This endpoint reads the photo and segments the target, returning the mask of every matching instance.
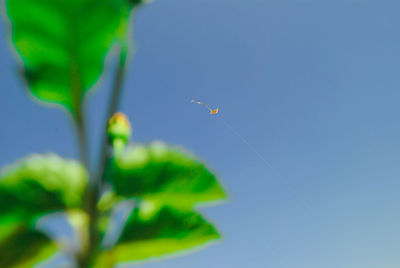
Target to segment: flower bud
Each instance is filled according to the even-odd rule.
[[[131,135],[131,128],[130,123],[126,115],[122,113],[118,112],[111,117],[108,124],[108,128],[107,131],[109,144],[113,146],[113,148],[118,150],[124,148],[128,142]]]

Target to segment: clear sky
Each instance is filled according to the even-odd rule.
[[[229,203],[201,210],[223,231],[224,240],[201,251],[182,257],[146,264],[143,268],[244,268],[400,268],[400,75],[400,3],[393,1],[339,0],[158,0],[144,8],[137,14],[135,32],[137,50],[129,70],[121,110],[131,117],[134,142],[160,140],[184,146],[205,160],[220,177],[231,196]],[[69,120],[61,110],[46,108],[30,100],[17,74],[17,63],[9,49],[5,22],[0,23],[0,167],[31,153],[53,151],[65,157],[76,158],[76,143]],[[109,92],[111,71],[103,77],[104,83],[92,93],[88,102],[92,153],[97,153],[105,102]],[[198,99],[221,109],[221,115],[265,157],[282,176],[279,176],[217,118],[209,116],[203,107],[189,103],[191,99]]]

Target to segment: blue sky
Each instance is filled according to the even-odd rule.
[[[387,1],[245,0],[157,0],[137,13],[134,39],[138,48],[128,72],[121,110],[130,116],[133,126],[133,141],[138,142],[160,140],[184,146],[206,161],[220,177],[232,197],[228,203],[201,210],[223,231],[224,240],[204,250],[186,256],[142,265],[146,268],[241,268],[245,267],[264,268],[398,268],[400,264],[400,197],[399,193],[400,181],[400,81],[398,73],[400,66],[399,3]],[[4,20],[0,27],[0,166],[13,162],[30,153],[55,152],[65,157],[76,158],[76,143],[69,120],[62,111],[41,106],[30,99],[17,75],[17,63],[9,48]],[[106,101],[109,92],[112,65],[90,97],[88,103],[92,156],[96,154]],[[210,116],[202,107],[189,103],[191,99],[198,99],[221,109],[221,115],[265,157],[282,176],[277,175],[244,143],[219,120]]]

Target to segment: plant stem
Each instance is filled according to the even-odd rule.
[[[100,236],[97,229],[99,215],[97,209],[97,203],[101,193],[105,168],[108,155],[108,151],[109,147],[107,139],[107,134],[108,120],[117,110],[119,106],[125,72],[126,61],[128,50],[128,46],[122,46],[120,49],[120,54],[118,66],[117,68],[108,109],[104,124],[100,158],[99,162],[98,173],[94,174],[90,182],[89,188],[87,193],[86,212],[90,216],[89,235],[88,247],[78,259],[78,264],[80,268],[89,267],[95,258],[96,257],[100,241]]]
[[[91,176],[89,160],[89,155],[88,144],[85,115],[83,105],[79,105],[79,109],[76,109],[75,116],[74,115],[78,142],[79,152],[79,156],[80,160],[85,167],[89,175],[89,185],[87,188],[85,198],[86,198],[85,207],[86,211],[90,216],[91,210],[91,203],[90,201],[93,194],[92,185],[90,178]],[[87,252],[89,251],[84,250],[83,254],[77,257],[77,261],[78,267],[83,268],[87,266],[88,257]],[[85,239],[82,236],[81,239]]]
[[[101,149],[97,173],[93,174],[86,195],[86,211],[90,218],[90,221],[88,233],[88,246],[81,256],[78,256],[78,266],[81,268],[91,267],[99,251],[100,237],[98,230],[98,226],[99,214],[97,208],[97,203],[101,195],[104,182],[105,171],[110,147],[107,138],[108,120],[117,112],[120,102],[125,74],[129,47],[129,41],[119,43],[119,58],[112,88],[111,97],[109,101],[108,108],[103,128],[101,144]],[[127,30],[128,36],[131,29],[133,16],[133,11],[130,16],[131,23]]]
[[[85,117],[82,111],[77,115],[76,119],[76,123],[77,135],[79,150],[79,158],[80,160],[88,171],[88,173],[90,169],[89,162],[89,156],[88,143],[86,126],[86,122]]]
[[[108,109],[105,122],[103,128],[103,133],[101,149],[99,164],[99,174],[97,178],[100,187],[103,183],[102,181],[106,164],[108,151],[109,147],[107,140],[107,136],[108,120],[117,112],[120,102],[125,74],[126,70],[126,61],[128,53],[128,45],[124,45],[120,47],[120,53],[119,60],[115,76]]]

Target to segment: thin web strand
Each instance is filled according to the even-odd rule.
[[[298,191],[294,189],[292,185],[290,185],[283,175],[268,161],[266,159],[257,149],[253,146],[228,122],[221,116],[221,113],[215,115],[219,117],[217,118],[222,121],[228,128],[231,132],[232,132],[243,142],[259,157],[259,159],[263,161],[265,165],[271,169],[276,175],[282,179],[282,180],[295,195],[298,195]],[[202,105],[208,109],[209,111],[213,110],[206,104],[202,102],[192,100],[191,103],[194,103]],[[304,198],[300,198],[298,199],[302,200],[304,206],[310,211],[311,211],[311,209],[308,203]]]

